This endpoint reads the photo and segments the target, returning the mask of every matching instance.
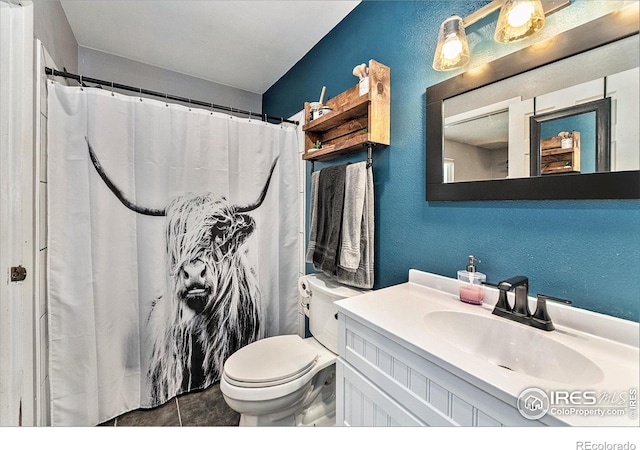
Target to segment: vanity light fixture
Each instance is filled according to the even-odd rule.
[[[540,0],[495,0],[462,19],[456,15],[451,16],[441,23],[436,50],[432,66],[437,71],[453,70],[465,66],[470,60],[470,54],[465,32],[465,28],[499,9],[500,10],[494,38],[498,43],[510,43],[530,36],[541,30],[545,24],[545,16],[550,14],[570,4],[572,0],[546,1],[543,6]]]

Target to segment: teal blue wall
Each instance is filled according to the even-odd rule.
[[[408,281],[408,270],[413,268],[452,277],[465,266],[469,253],[483,260],[477,267],[493,282],[519,274],[529,276],[531,294],[544,293],[572,300],[577,307],[638,321],[640,317],[640,201],[547,201],[425,202],[425,89],[457,73],[436,73],[431,67],[439,24],[453,13],[464,17],[488,1],[364,1],[263,95],[263,111],[286,118],[302,109],[304,101],[318,100],[323,85],[329,98],[353,86],[358,80],[350,73],[355,65],[374,59],[391,68],[391,145],[374,151],[376,239],[375,243],[376,289]],[[467,31],[473,57],[471,65],[478,65],[594,18],[620,6],[621,2],[574,1],[570,6],[549,17],[541,35],[520,43],[499,46],[492,39],[496,13],[470,27]],[[334,160],[331,164],[363,160],[362,154]]]

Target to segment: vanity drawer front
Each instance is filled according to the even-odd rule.
[[[543,424],[536,421],[531,421],[521,416],[517,409],[490,395],[466,381],[392,340],[349,317],[341,315],[339,337],[339,354],[351,365],[421,420],[432,426],[504,426],[538,426]]]
[[[336,423],[341,426],[364,426],[368,427],[409,426],[422,426],[426,425],[409,412],[341,359],[336,360],[337,388]]]

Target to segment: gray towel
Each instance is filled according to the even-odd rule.
[[[337,269],[337,279],[340,283],[364,289],[372,289],[374,284],[374,199],[373,176],[372,168],[366,168],[366,162],[352,165],[357,167],[347,169],[345,200],[345,207],[353,208],[349,212],[345,209],[345,219],[343,223],[343,249],[348,248],[347,252],[341,250],[340,263]],[[347,220],[347,214],[357,214],[360,194],[363,194],[362,208],[359,216],[350,216]],[[353,270],[355,256],[353,252],[357,248],[360,252],[357,264],[357,268]],[[359,236],[354,230],[355,223],[360,226]],[[362,177],[362,172],[366,172],[366,176]],[[354,240],[359,239],[359,246]]]
[[[309,239],[308,247],[306,255],[305,262],[309,263],[313,263],[313,255],[316,249],[317,231],[317,214],[316,210],[318,190],[319,171],[314,171],[311,175],[311,184],[310,207],[310,216]]]
[[[339,264],[340,268],[354,273],[358,268],[361,256],[361,237],[363,213],[367,183],[367,173],[366,162],[349,165],[346,170],[344,203]]]
[[[318,178],[316,212],[316,232],[315,249],[313,253],[313,260],[314,268],[321,271],[330,276],[335,276],[336,272],[342,222],[346,168],[347,164],[328,167],[321,170]]]

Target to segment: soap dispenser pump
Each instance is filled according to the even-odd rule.
[[[476,271],[475,262],[481,262],[480,260],[469,254],[466,270],[459,270],[457,274],[459,289],[459,296],[461,301],[471,304],[478,305],[482,305],[484,296],[484,286],[483,284],[486,280],[486,275]]]

